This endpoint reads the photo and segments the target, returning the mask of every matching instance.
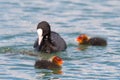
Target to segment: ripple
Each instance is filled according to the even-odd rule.
[[[48,79],[53,80],[65,80],[70,79],[68,80],[90,79],[120,79],[119,77],[120,71],[120,59],[120,49],[120,45],[119,47],[120,42],[120,38],[119,33],[120,35],[119,20],[120,22],[119,13],[120,15],[119,9],[120,5],[119,4],[119,0],[103,0],[105,1],[97,0],[87,0],[83,1],[75,0],[57,0],[59,1],[53,0],[42,0],[44,1],[35,0],[31,1],[27,0],[22,1],[16,0],[8,1],[10,0],[1,0],[0,3],[0,16],[1,14],[0,22],[1,26],[0,27],[0,62],[1,60],[0,67],[0,79],[5,79],[32,80],[37,80],[41,79],[44,80]],[[36,38],[37,38],[36,27],[39,22],[45,20],[49,22],[52,28],[51,27],[52,30],[57,32],[64,38],[67,43],[68,48],[67,49],[67,50],[62,52],[50,55],[44,55],[42,54],[38,57],[43,58],[48,58],[48,56],[57,55],[63,58],[64,62],[62,69],[63,74],[55,74],[53,70],[35,69],[34,66],[35,60],[38,59],[37,54],[38,56],[37,52],[35,52],[33,48],[33,44]],[[76,37],[80,34],[83,34],[81,33],[85,33],[92,37],[95,36],[103,37],[103,38],[107,39],[108,43],[109,44],[105,47],[87,46],[78,46],[78,45],[75,41]]]

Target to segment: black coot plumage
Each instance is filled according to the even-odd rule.
[[[82,34],[77,37],[77,41],[79,44],[83,44],[97,46],[106,46],[107,45],[107,41],[104,39],[99,37],[95,37],[89,38],[88,37],[86,34]]]
[[[66,43],[62,37],[57,33],[52,31],[51,30],[49,23],[45,21],[43,21],[39,23],[37,27],[38,38],[35,42],[34,44],[34,48],[38,51],[47,52],[48,53],[62,51],[66,49],[67,48]]]
[[[90,45],[102,46],[106,46],[107,45],[107,41],[105,39],[97,37],[93,37],[95,38],[88,39],[90,40],[88,41]]]
[[[62,58],[61,58],[57,56],[54,56],[49,59],[51,60],[38,60],[36,61],[34,66],[37,68],[42,69],[61,69],[62,67],[63,62]]]

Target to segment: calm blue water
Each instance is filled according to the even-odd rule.
[[[120,0],[40,0],[0,0],[0,80],[77,80],[92,79],[115,80],[120,80]],[[66,51],[49,55],[43,54],[42,54],[38,56],[31,55],[33,54],[37,54],[32,47],[34,42],[37,37],[36,31],[36,27],[39,22],[45,20],[49,22],[51,26],[52,30],[56,31],[57,32],[64,38],[67,43],[68,47]],[[39,58],[52,56],[53,55],[57,55],[63,58],[64,62],[62,69],[62,73],[60,74],[51,70],[39,69],[35,69],[34,66],[35,61]],[[90,46],[88,47],[82,46],[78,46],[76,42],[75,43],[75,39],[80,33],[85,33],[90,35],[91,36],[100,36],[106,38],[108,42],[108,46],[106,47],[94,47]]]

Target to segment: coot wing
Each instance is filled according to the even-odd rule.
[[[51,39],[53,44],[55,44],[55,45],[59,52],[60,51],[65,50],[67,47],[65,42],[63,38],[57,33],[52,31],[51,34]]]

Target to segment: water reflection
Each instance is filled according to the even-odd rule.
[[[54,71],[43,69],[39,69],[41,70],[36,69],[36,75],[37,73],[36,78],[40,80],[40,79],[43,80],[43,79],[48,80],[61,80],[59,76],[53,76],[53,74],[57,75],[56,74],[58,75],[60,73],[56,73],[55,71],[55,74]],[[62,74],[60,74],[60,75],[61,75]]]
[[[78,45],[78,46],[77,50],[81,50],[82,51],[86,50],[89,46],[90,45]]]

